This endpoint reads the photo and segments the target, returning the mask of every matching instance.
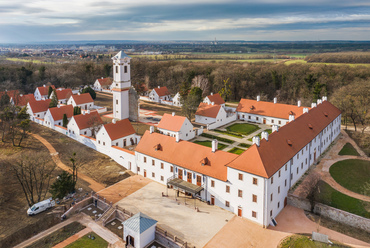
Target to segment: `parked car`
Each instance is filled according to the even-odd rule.
[[[45,200],[37,203],[35,204],[27,210],[27,214],[30,216],[34,215],[49,209],[54,206],[55,206],[55,201],[52,200],[52,198]]]

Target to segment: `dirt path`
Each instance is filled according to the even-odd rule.
[[[46,146],[50,153],[54,162],[55,162],[57,166],[66,171],[72,173],[72,169],[68,166],[63,163],[60,159],[58,153],[52,145],[45,139],[39,135],[35,134],[31,134],[33,136]],[[79,178],[89,183],[90,184],[89,186],[93,191],[97,192],[105,188],[105,186],[97,182],[83,173],[79,172],[78,175]]]

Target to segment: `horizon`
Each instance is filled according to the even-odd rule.
[[[96,0],[85,0],[77,1],[67,0],[62,2],[13,0],[12,2],[0,3],[0,9],[2,13],[0,17],[0,43],[23,44],[46,42],[88,41],[105,40],[166,41],[178,40],[203,41],[223,40],[232,41],[317,41],[329,40],[340,41],[350,40],[355,41],[365,41],[370,40],[370,3],[364,0],[355,0],[350,2],[329,0],[315,0],[308,2],[289,0],[284,0],[277,2],[270,0],[229,1],[221,0],[191,0],[184,3],[175,3],[169,0],[161,0],[155,3],[147,0],[140,0],[133,2],[124,2],[117,0],[108,0],[103,2]]]

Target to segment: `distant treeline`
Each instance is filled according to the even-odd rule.
[[[315,54],[304,57],[307,62],[313,62],[334,63],[370,63],[370,52],[346,52],[344,53],[327,53]]]
[[[149,88],[160,86],[167,86],[173,94],[188,86],[197,86],[202,89],[204,95],[222,90],[226,81],[230,92],[227,101],[238,101],[242,98],[254,98],[260,94],[262,99],[271,101],[276,96],[279,102],[294,104],[300,99],[304,105],[308,105],[314,100],[325,95],[329,97],[339,88],[359,80],[370,80],[370,68],[363,66],[350,67],[345,65],[341,66],[310,64],[291,64],[291,65],[268,63],[212,62],[171,61],[149,61],[145,59],[133,58],[131,62],[131,73],[132,83],[139,92],[144,89],[144,83]],[[40,65],[29,63],[10,64],[3,62],[0,66],[0,90],[9,89],[22,89],[23,93],[30,93],[34,91],[35,87],[50,82],[58,87],[76,87],[87,84],[93,84],[96,79],[101,77],[112,76],[112,63],[107,59],[99,63],[85,62],[73,64],[52,64]]]

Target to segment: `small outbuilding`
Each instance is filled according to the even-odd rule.
[[[122,223],[124,227],[123,230],[123,238],[126,242],[126,245],[131,246],[137,248],[142,248],[146,246],[150,243],[155,239],[155,234],[157,221],[146,215],[140,212],[133,216]]]

